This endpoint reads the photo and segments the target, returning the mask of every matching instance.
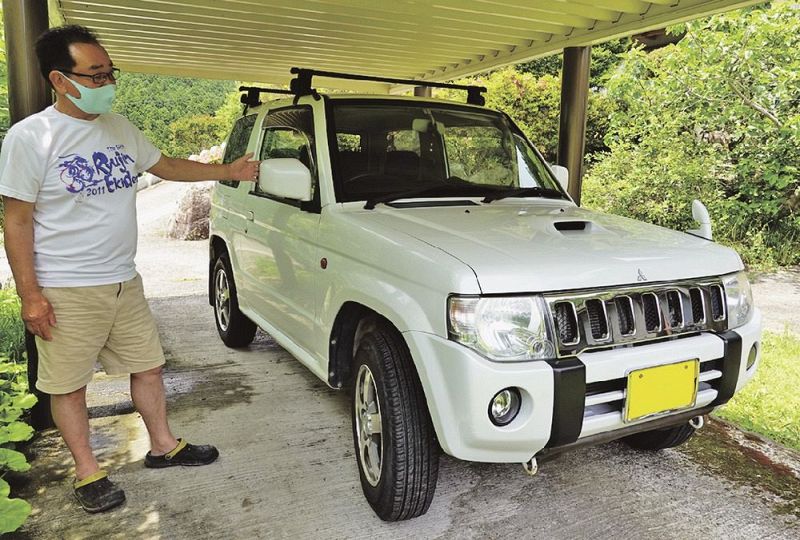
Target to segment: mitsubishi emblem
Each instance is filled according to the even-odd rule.
[[[637,281],[647,281],[647,278],[643,273],[641,269],[637,269],[638,272]]]

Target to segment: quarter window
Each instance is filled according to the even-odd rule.
[[[256,121],[256,114],[245,116],[238,119],[234,125],[226,145],[225,152],[223,158],[223,163],[230,163],[245,155],[251,133]],[[219,182],[226,186],[235,188],[239,186],[239,182],[229,181]]]
[[[293,158],[298,160],[306,166],[310,171],[316,187],[317,172],[314,148],[313,115],[312,110],[307,107],[286,109],[270,113],[264,122],[265,130],[259,159],[263,160],[279,158]],[[257,185],[254,193],[262,193]]]

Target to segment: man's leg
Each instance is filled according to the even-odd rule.
[[[51,411],[55,422],[74,459],[77,479],[81,480],[93,474],[99,470],[99,466],[90,445],[88,416],[86,402],[86,385],[77,390],[66,394],[55,394],[51,396]]]
[[[150,439],[152,455],[162,455],[174,449],[179,443],[172,433],[168,424],[166,410],[166,399],[161,366],[138,373],[132,373],[130,377],[131,395],[134,404],[144,420]]]

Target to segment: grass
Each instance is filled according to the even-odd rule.
[[[800,338],[787,332],[780,334],[765,332],[762,341],[762,354],[759,368],[751,382],[727,404],[714,414],[747,430],[760,434],[789,447],[800,450],[800,368]]]

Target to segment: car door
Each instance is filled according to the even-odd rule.
[[[219,181],[215,187],[212,200],[212,227],[221,234],[231,249],[229,249],[234,275],[238,284],[240,269],[238,253],[242,237],[245,233],[248,222],[244,207],[250,186],[250,184],[233,181]],[[257,114],[250,114],[239,118],[235,123],[227,140],[222,161],[225,164],[230,163],[241,157],[246,153],[257,118]],[[238,299],[240,306],[247,308],[249,302],[250,292],[239,286],[238,291]]]
[[[317,239],[320,219],[316,152],[314,143],[313,112],[311,106],[290,106],[269,112],[263,123],[264,132],[258,158],[262,160],[277,158],[296,158],[308,167],[314,181],[314,199],[307,203],[276,197],[263,192],[256,184],[248,195],[244,207],[250,221],[240,254],[248,289],[252,291],[252,307],[261,317],[296,344],[310,352],[314,334],[316,278],[319,268]]]

